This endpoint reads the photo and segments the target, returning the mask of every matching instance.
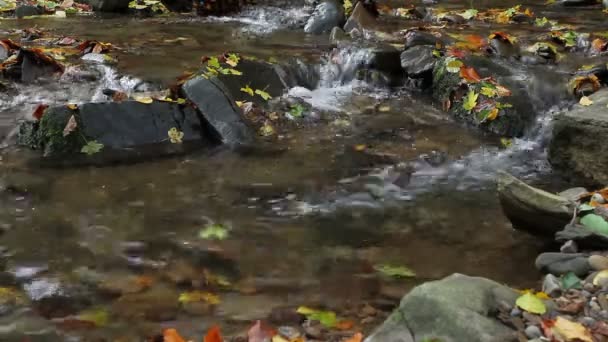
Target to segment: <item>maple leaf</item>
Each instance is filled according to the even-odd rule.
[[[466,111],[470,112],[475,108],[477,104],[477,100],[479,95],[473,90],[469,90],[469,91],[466,97],[464,97],[462,106]]]
[[[165,329],[163,332],[163,342],[186,342],[179,334],[176,329]]]

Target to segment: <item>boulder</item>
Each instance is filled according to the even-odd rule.
[[[42,150],[46,160],[51,163],[104,163],[131,161],[152,156],[182,154],[192,149],[219,144],[216,134],[198,114],[196,110],[189,106],[157,101],[147,104],[134,101],[125,102],[95,103],[84,104],[72,110],[66,106],[48,108],[39,122],[24,122],[20,124],[17,140],[20,145]],[[91,140],[103,145],[100,152],[91,156],[81,153],[81,149]],[[175,128],[184,133],[181,144],[170,143],[168,133],[171,128]],[[76,125],[71,133],[64,135],[64,129],[73,115]],[[71,158],[57,158],[68,156]]]
[[[79,311],[91,304],[91,299],[90,294],[85,288],[54,278],[39,278],[31,281],[23,285],[24,290],[28,298],[40,314],[47,318],[64,317]]]
[[[426,80],[429,84],[432,80],[432,73],[437,59],[433,54],[434,48],[430,46],[419,45],[410,48],[401,53],[400,58],[402,67],[405,71],[408,77],[413,78],[421,78]]]
[[[514,290],[488,279],[458,274],[454,274],[441,280],[425,283],[415,288],[403,298],[398,308],[390,315],[388,319],[367,338],[364,342],[403,342],[432,340],[436,339],[445,342],[499,342],[516,341],[515,332],[492,317],[497,310],[499,303],[504,302],[513,305],[518,295]]]
[[[548,157],[550,162],[554,168],[570,178],[592,185],[603,185],[608,184],[608,151],[603,143],[599,142],[598,138],[606,135],[608,131],[608,113],[605,108],[608,103],[608,89],[603,88],[589,97],[594,103],[590,106],[575,105],[572,110],[555,115]]]
[[[575,203],[567,199],[530,186],[516,178],[504,172],[500,172],[497,177],[497,189],[499,198],[503,211],[512,223],[515,228],[527,231],[535,235],[552,236],[572,220],[574,213]]]
[[[127,12],[129,3],[132,0],[86,0],[82,2],[84,2],[91,6],[94,11],[105,12]]]
[[[334,0],[324,0],[317,4],[313,12],[309,18],[304,28],[305,33],[318,34],[332,31],[332,27],[341,26],[344,21],[344,10],[340,1]]]
[[[578,224],[569,224],[562,230],[555,234],[555,238],[557,242],[575,241],[577,245],[583,248],[594,249],[608,249],[608,236],[589,230],[583,225]]]
[[[536,268],[542,272],[559,276],[571,272],[580,277],[586,276],[591,270],[587,257],[579,253],[569,253],[547,252],[539,255],[536,260],[535,263]]]
[[[39,15],[43,14],[43,10],[37,6],[29,5],[20,5],[16,7],[15,12],[15,16],[18,18],[23,18],[23,17]]]
[[[350,16],[346,22],[344,26],[344,31],[348,33],[355,29],[362,31],[369,30],[373,30],[376,24],[376,17],[371,13],[368,10],[365,6],[363,1],[359,1],[355,6]]]

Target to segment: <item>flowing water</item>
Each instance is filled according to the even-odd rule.
[[[104,168],[27,169],[15,155],[2,155],[0,173],[29,190],[0,193],[1,246],[5,247],[5,269],[18,273],[42,268],[41,279],[56,278],[82,283],[82,273],[147,275],[176,295],[185,290],[165,279],[173,264],[185,261],[224,276],[237,285],[219,294],[222,301],[213,313],[197,317],[183,313],[170,322],[156,324],[137,319],[130,334],[157,331],[160,324],[198,332],[214,321],[233,332],[282,305],[322,305],[336,309],[364,301],[378,303],[398,297],[417,283],[458,272],[487,277],[519,287],[534,285],[538,277],[532,261],[545,246],[542,242],[513,230],[501,211],[492,182],[496,170],[505,169],[530,179],[547,172],[542,143],[552,111],[539,114],[537,128],[506,151],[498,142],[450,120],[423,95],[406,91],[391,92],[348,78],[348,65],[367,59],[366,51],[340,52],[342,67],[337,73],[326,54],[331,50],[327,36],[310,36],[290,28],[305,17],[310,8],[255,8],[234,17],[205,19],[191,18],[133,19],[124,17],[48,19],[0,22],[0,31],[36,25],[58,36],[69,35],[111,42],[119,49],[117,66],[95,66],[98,81],[86,82],[66,76],[52,85],[20,85],[18,96],[1,95],[0,126],[7,135],[17,118],[30,114],[39,102],[52,103],[103,101],[101,89],[161,88],[186,70],[196,70],[202,56],[232,51],[263,58],[283,59],[295,56],[306,62],[320,65],[321,79],[318,89],[293,88],[288,95],[304,99],[319,110],[340,112],[349,119],[328,124],[309,124],[284,136],[277,142],[280,152],[267,155],[248,155],[221,149],[177,158]],[[406,265],[416,271],[418,277],[404,281],[381,280],[379,285],[369,285],[376,264]],[[201,229],[212,222],[229,227],[229,238],[213,243],[198,237]],[[576,24],[578,19],[558,10],[548,10],[538,4],[533,9]],[[130,328],[120,321],[102,333],[120,337]],[[91,305],[112,308],[114,300],[93,296]],[[385,23],[388,32],[407,28],[411,23],[398,21]],[[476,7],[507,6],[499,1],[481,1]],[[590,13],[584,22],[602,26],[600,18]],[[509,27],[524,39],[530,27]],[[487,32],[501,27],[483,27],[471,29]],[[354,148],[366,144],[365,152]]]

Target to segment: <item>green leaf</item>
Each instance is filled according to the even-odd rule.
[[[223,240],[227,238],[228,236],[228,230],[221,225],[219,224],[211,224],[203,228],[199,233],[199,237],[203,239],[214,240]]]
[[[417,276],[414,271],[404,266],[396,266],[385,264],[381,264],[376,266],[375,264],[374,269],[380,273],[386,276],[394,278],[409,278]]]
[[[336,312],[328,311],[317,310],[306,307],[298,307],[297,312],[303,315],[308,319],[318,321],[323,325],[328,328],[335,327],[338,321],[337,317],[335,313]]]
[[[441,56],[441,51],[436,49],[434,49],[432,53],[433,55],[434,56],[438,58],[442,57]]]
[[[497,92],[496,87],[492,87],[486,86],[485,85],[480,89],[480,93],[485,96],[491,98],[495,97],[497,96]]]
[[[221,67],[219,61],[217,57],[211,57],[207,62],[207,66],[211,68],[218,69],[222,68]]]
[[[93,324],[98,327],[103,327],[107,325],[109,320],[109,314],[105,309],[99,308],[97,309],[91,309],[84,311],[80,313],[76,316],[78,320],[83,321],[94,323]]]
[[[235,67],[237,66],[240,60],[240,57],[237,55],[233,53],[229,53],[227,58],[226,61],[227,64],[234,68]]]
[[[446,60],[446,70],[451,73],[458,73],[460,72],[460,68],[464,65],[463,62],[453,57],[448,57]]]
[[[244,92],[250,95],[250,96],[254,96],[254,92],[252,88],[248,85],[244,86],[246,87],[240,88],[240,91]]]
[[[460,16],[467,20],[470,20],[476,17],[478,13],[478,10],[474,9],[469,9],[460,14]]]
[[[608,222],[598,215],[594,214],[588,214],[581,218],[580,223],[585,226],[589,230],[599,234],[606,235],[608,236]]]
[[[239,76],[243,73],[235,69],[231,68],[227,69],[224,70],[228,70],[230,74]]]
[[[300,104],[296,104],[292,106],[289,112],[290,115],[295,118],[298,118],[302,116],[305,110],[304,106],[303,106]]]
[[[513,107],[512,104],[506,103],[496,102],[496,108],[501,109],[511,108]]]
[[[546,311],[546,307],[543,301],[533,294],[528,292],[516,299],[516,305],[521,308],[521,309],[534,314],[544,314]]]
[[[255,92],[255,94],[259,95],[261,97],[266,101],[272,98],[270,94],[265,91],[258,89],[256,89]]]
[[[479,95],[473,90],[469,90],[468,94],[467,95],[463,100],[462,108],[463,107],[466,111],[471,112],[477,105],[477,100]]]
[[[569,272],[563,276],[561,280],[561,285],[562,289],[566,290],[573,289],[579,289],[582,287],[581,284],[581,279],[578,277],[572,272]]]
[[[549,20],[545,17],[541,17],[543,18],[536,18],[535,21],[535,26],[543,27],[544,26],[548,24],[549,24]]]
[[[81,153],[88,154],[86,155],[91,155],[95,154],[99,152],[103,149],[104,145],[100,143],[95,140],[89,140],[86,145],[84,145],[81,149]]]
[[[501,138],[500,139],[501,144],[504,148],[508,148],[511,147],[513,143],[512,139],[507,138],[503,137]]]

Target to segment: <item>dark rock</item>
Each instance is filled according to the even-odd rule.
[[[277,326],[282,325],[292,325],[297,326],[301,324],[305,319],[305,317],[297,312],[297,307],[274,307],[268,317],[269,322]]]
[[[597,138],[605,135],[608,130],[608,113],[605,109],[608,102],[608,89],[602,89],[589,97],[593,102],[593,106],[583,106],[577,103],[571,111],[564,112],[555,116],[551,141],[549,147],[549,160],[553,167],[568,177],[589,183],[603,185],[608,183],[608,151],[604,151],[604,144],[597,144]]]
[[[404,69],[408,77],[415,78],[424,78],[430,83],[432,80],[432,74],[437,58],[433,55],[434,47],[419,45],[408,49],[401,53],[400,58],[402,68]]]
[[[489,48],[492,53],[497,56],[505,58],[518,58],[520,55],[519,46],[513,43],[506,39],[503,39],[499,37],[495,37],[489,41]]]
[[[435,339],[448,342],[466,341],[471,342],[503,342],[516,340],[513,331],[493,317],[495,311],[501,302],[513,303],[519,294],[505,286],[487,279],[455,274],[441,280],[425,283],[415,288],[403,298],[399,307],[372,335],[365,339],[365,342],[412,342],[416,335],[416,340]]]
[[[283,79],[285,83],[290,88],[297,86],[304,87],[311,90],[317,88],[320,78],[320,74],[318,65],[309,63],[297,58],[292,58],[283,64]]]
[[[376,23],[376,17],[366,9],[363,1],[358,1],[353,10],[344,27],[344,32],[349,32],[354,29],[358,29],[359,31],[370,30],[374,30]]]
[[[525,230],[535,235],[552,236],[570,222],[572,218],[575,206],[574,202],[539,189],[534,188],[528,185],[514,177],[504,172],[500,172],[497,177],[498,193],[500,201],[503,211],[512,223],[515,228]]]
[[[86,0],[82,2],[84,2],[91,6],[94,11],[105,12],[127,12],[130,0]]]
[[[23,17],[39,15],[43,14],[43,10],[37,6],[29,5],[20,5],[16,7],[15,12],[15,16],[18,18],[23,18]]]
[[[21,64],[21,82],[30,83],[42,80],[42,79],[49,78],[57,74],[61,74],[63,71],[63,67],[49,57],[47,58],[42,58],[32,51],[25,49],[21,49],[17,58],[22,61]]]
[[[555,4],[569,7],[578,6],[586,6],[595,5],[597,4],[597,0],[558,0]]]
[[[442,37],[438,37],[431,33],[426,31],[414,30],[409,30],[405,35],[405,39],[404,46],[406,50],[412,47],[420,45],[425,45],[434,47],[438,44],[445,45],[452,40],[447,38]]]
[[[549,252],[551,253],[543,253],[538,256],[535,262],[536,268],[545,273],[549,273],[555,275],[563,275],[567,273],[572,272],[578,276],[582,277],[587,275],[591,269],[587,258],[582,254],[573,254],[555,253]]]
[[[155,101],[149,105],[134,101],[84,104],[73,110],[64,106],[49,108],[38,123],[22,123],[18,135],[18,144],[41,149],[49,163],[96,163],[101,164],[130,161],[164,155],[182,154],[193,149],[217,144],[218,139],[213,131],[199,116],[195,109],[173,103]],[[92,156],[86,156],[80,152],[86,142],[94,140],[103,145],[101,152]],[[168,132],[173,126],[183,133],[183,144],[173,144],[169,141]],[[63,131],[71,116],[74,116],[77,123],[76,129],[65,137]],[[69,159],[57,159],[69,155]]]
[[[190,0],[163,0],[162,2],[170,11],[179,12],[190,12],[194,9],[193,8],[194,1]]]
[[[308,20],[304,28],[305,33],[319,34],[332,31],[332,27],[341,26],[344,21],[344,10],[342,4],[336,0],[324,0],[317,4],[312,14]]]
[[[216,78],[207,79],[199,75],[185,83],[182,89],[186,97],[192,101],[197,107],[204,118],[217,133],[217,135],[222,142],[233,146],[242,145],[248,145],[252,143],[254,139],[254,135],[251,129],[245,121],[240,110],[236,105],[234,95],[230,93],[220,80]]]
[[[463,17],[457,14],[448,14],[446,15],[441,17],[440,20],[440,21],[444,21],[453,24],[462,24],[466,23],[466,19]]]
[[[571,240],[567,240],[560,248],[560,252],[565,253],[577,253],[578,251],[578,247],[575,241]]]
[[[40,278],[31,281],[23,286],[26,294],[29,299],[33,304],[38,312],[47,318],[62,317],[78,312],[87,306],[91,304],[91,300],[90,293],[83,288],[76,285],[70,284],[55,278]]]

